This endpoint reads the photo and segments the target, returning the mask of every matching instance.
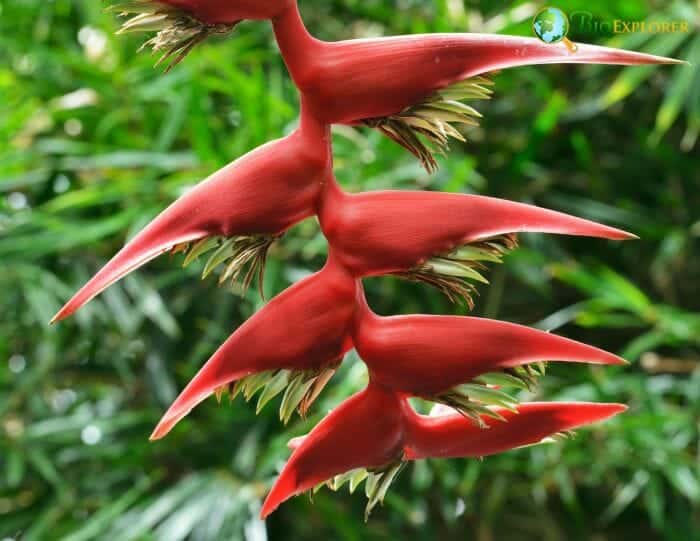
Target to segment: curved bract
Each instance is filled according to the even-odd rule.
[[[276,371],[288,370],[287,379],[275,380],[268,394],[263,396],[268,400],[285,390],[297,374],[308,376],[298,383],[298,388],[289,392],[298,394],[283,400],[286,409],[282,417],[286,420],[296,406],[301,406],[303,414],[340,363],[345,352],[352,346],[351,331],[354,317],[357,283],[331,257],[322,270],[294,285],[272,300],[234,332],[231,336],[205,364],[167,411],[151,436],[153,440],[163,438],[180,419],[198,404],[221,388],[247,377],[263,373],[274,376]],[[262,379],[257,381],[260,387],[250,389],[252,395],[272,380]]]
[[[571,52],[565,44],[546,44],[536,38],[490,34],[466,34],[432,34],[362,39],[329,43],[316,41],[311,42],[313,49],[309,51],[311,66],[305,66],[302,93],[316,117],[328,123],[357,123],[365,119],[387,117],[419,103],[432,94],[457,82],[499,70],[522,66],[548,64],[596,64],[633,65],[677,63],[677,60],[641,53],[578,43],[576,52]]]
[[[304,492],[340,474],[359,468],[368,469],[381,468],[402,459],[404,442],[403,411],[403,399],[379,386],[370,384],[367,388],[348,399],[332,411],[302,440],[297,440],[298,446],[293,452],[264,502],[260,517],[265,518],[287,499]]]
[[[618,229],[539,207],[483,196],[434,192],[402,191],[384,191],[347,194],[331,179],[326,187],[319,209],[319,224],[339,260],[357,277],[386,274],[395,274],[401,277],[426,282],[439,288],[454,300],[462,296],[470,305],[473,288],[466,281],[486,281],[479,271],[485,269],[487,264],[500,262],[503,255],[516,246],[514,233],[533,232],[594,237],[618,240],[633,239],[634,235]]]
[[[453,388],[485,374],[506,371],[545,360],[608,365],[627,364],[622,358],[597,348],[559,336],[520,325],[483,318],[456,316],[411,315],[388,317],[380,317],[370,310],[359,292],[353,343],[359,356],[367,365],[372,381],[396,391],[430,399]]]
[[[365,124],[378,129],[418,157],[429,172],[438,168],[433,154],[446,150],[448,137],[463,139],[452,124],[473,124],[480,114],[462,102],[488,98],[492,91],[484,86],[484,81],[475,77],[511,67],[547,64],[598,64],[631,65],[677,63],[677,60],[642,53],[584,44],[546,44],[536,38],[487,34],[433,34],[360,39],[335,42],[323,42],[312,37],[306,29],[296,6],[291,6],[273,20],[275,34],[287,66],[301,93],[303,101],[316,118],[328,124]]]
[[[617,404],[563,403],[532,403],[519,406],[517,411],[497,410],[503,421],[483,416],[488,429],[481,429],[458,413],[430,417],[418,415],[406,400],[371,382],[366,389],[348,399],[329,414],[305,437],[292,441],[293,452],[263,504],[260,517],[265,518],[286,500],[340,476],[332,486],[336,488],[349,480],[352,486],[354,475],[364,475],[370,485],[367,490],[369,498],[368,511],[382,499],[401,462],[433,457],[481,457],[540,442],[551,436],[608,418],[625,410],[624,406]]]
[[[448,253],[464,245],[511,233],[541,233],[593,237],[615,240],[630,240],[637,236],[618,229],[562,213],[530,205],[484,196],[436,192],[404,191],[383,191],[348,194],[337,189],[326,191],[319,215],[322,230],[336,250],[336,255],[348,269],[360,276],[391,273],[407,270],[437,254]]]
[[[246,236],[248,252],[243,254],[262,258],[270,242],[294,224],[314,214],[324,179],[329,174],[330,162],[328,143],[316,134],[308,135],[302,123],[302,128],[285,138],[268,143],[233,162],[187,192],[159,215],[124,246],[51,320],[58,321],[67,317],[113,283],[161,254],[205,238],[220,237],[227,240]],[[245,257],[236,259],[235,244],[232,239],[228,246],[232,253],[221,253],[221,263],[233,257],[232,264],[250,262]],[[216,248],[199,244],[196,249],[200,251]],[[255,255],[255,248],[260,248],[264,253]]]
[[[487,416],[482,417],[487,429],[480,428],[462,415],[455,413],[432,416],[415,415],[409,416],[406,424],[407,440],[404,450],[406,460],[415,460],[427,458],[479,458],[499,453],[516,448],[545,442],[552,436],[570,431],[585,425],[602,421],[627,410],[625,405],[601,403],[533,402],[519,405],[516,411],[502,409],[498,411],[504,420],[495,419]]]

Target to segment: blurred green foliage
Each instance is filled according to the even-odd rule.
[[[266,23],[245,23],[229,39],[205,44],[166,77],[151,68],[153,57],[135,52],[140,40],[114,37],[117,21],[94,0],[0,0],[0,448],[0,535],[13,539],[194,539],[478,539],[694,539],[700,527],[700,256],[700,163],[697,144],[700,101],[698,3],[631,0],[558,2],[565,11],[586,10],[601,19],[688,19],[692,33],[680,36],[623,35],[615,44],[694,60],[694,66],[635,68],[556,66],[510,70],[497,76],[497,97],[481,108],[486,117],[465,146],[456,144],[437,175],[428,177],[407,153],[376,133],[342,127],[334,131],[337,176],[348,189],[412,188],[485,193],[566,211],[635,231],[643,240],[623,244],[529,235],[493,274],[478,303],[476,314],[536,325],[624,354],[633,364],[620,368],[552,367],[537,398],[620,401],[630,404],[629,413],[561,444],[517,451],[483,461],[432,461],[409,466],[366,526],[362,521],[363,496],[320,492],[312,504],[302,496],[286,504],[264,525],[255,518],[262,498],[287,455],[286,439],[307,431],[326,410],[363,385],[367,374],[353,353],[313,411],[313,417],[282,428],[271,405],[259,416],[239,399],[230,408],[208,401],[193,412],[166,440],[151,445],[146,437],[170,401],[221,342],[261,305],[253,292],[244,297],[198,279],[198,268],[179,269],[179,259],[164,257],[114,286],[67,322],[52,328],[46,323],[64,301],[139,228],[187,188],[226,163],[294,126],[297,100]],[[382,34],[467,30],[527,34],[537,3],[392,0],[300,1],[312,32],[329,39]],[[297,226],[273,251],[265,286],[271,296],[322,265],[326,246],[313,219]],[[427,288],[383,277],[367,281],[371,304],[382,314],[463,312]],[[608,36],[575,34],[570,37],[602,43]]]

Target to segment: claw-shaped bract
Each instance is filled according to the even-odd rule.
[[[566,438],[574,430],[582,426],[601,421],[626,411],[627,407],[621,404],[591,403],[564,403],[532,402],[519,405],[516,411],[505,409],[497,411],[504,419],[498,420],[485,416],[483,420],[487,429],[481,429],[463,416],[455,413],[432,416],[413,415],[408,418],[407,429],[409,442],[404,449],[406,460],[416,460],[426,458],[480,458],[513,449],[543,443],[548,443],[560,436]]]
[[[344,354],[352,346],[351,331],[356,306],[357,284],[331,257],[322,270],[296,284],[273,299],[232,334],[195,376],[168,410],[152,434],[151,439],[159,439],[165,436],[177,422],[199,403],[222,388],[227,389],[233,384],[232,392],[242,391],[247,400],[260,391],[259,408],[286,389],[279,414],[286,422],[295,409],[305,412],[333,374]]]
[[[292,443],[293,452],[263,504],[261,515],[264,519],[286,500],[328,481],[336,488],[347,481],[359,482],[368,470],[368,511],[381,500],[403,461],[435,457],[482,457],[545,441],[551,436],[608,418],[626,410],[625,406],[616,404],[566,403],[532,403],[519,406],[516,411],[505,409],[495,410],[500,419],[484,415],[482,420],[487,429],[481,429],[457,413],[433,417],[418,415],[404,398],[371,382],[366,389],[345,401],[320,422],[306,437],[297,439]]]
[[[622,358],[592,346],[542,331],[511,323],[476,317],[413,315],[382,317],[373,313],[364,301],[363,294],[358,294],[358,307],[353,337],[353,343],[360,357],[367,365],[372,380],[392,390],[430,399],[485,374],[504,373],[506,377],[496,384],[517,387],[527,384],[514,371],[527,365],[534,365],[532,374],[535,378],[543,371],[538,363],[544,360],[609,365],[627,364]]]
[[[242,278],[245,286],[256,276],[261,277],[267,251],[271,243],[291,226],[314,213],[330,163],[328,143],[324,131],[313,131],[304,120],[300,128],[288,137],[268,143],[228,165],[183,195],[134,237],[57,313],[52,322],[66,318],[102,291],[127,274],[162,254],[171,251],[190,251],[184,262],[188,263],[208,251],[210,258],[205,268],[205,276],[218,265],[226,264],[221,280]]]
[[[473,283],[486,281],[481,273],[488,263],[498,263],[505,254],[516,246],[515,233],[534,232],[595,237],[619,240],[635,238],[633,234],[587,220],[530,205],[482,196],[433,192],[387,191],[347,194],[329,179],[319,210],[319,220],[323,231],[339,260],[356,276],[391,274],[436,286],[452,299],[463,298],[472,305]]]
[[[296,6],[291,6],[273,20],[276,37],[290,72],[301,92],[303,102],[319,120],[327,123],[363,124],[375,127],[416,155],[429,172],[437,167],[433,154],[445,150],[448,138],[462,138],[452,124],[475,124],[479,114],[463,102],[489,98],[491,91],[484,79],[477,77],[502,69],[527,65],[568,63],[629,65],[678,63],[672,59],[634,52],[577,43],[574,50],[563,43],[547,44],[535,38],[484,34],[435,34],[363,39],[335,42],[323,42],[312,37],[306,29]]]

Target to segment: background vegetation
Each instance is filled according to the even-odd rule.
[[[622,354],[633,363],[623,368],[552,367],[537,398],[625,401],[631,412],[561,444],[517,451],[483,461],[432,461],[409,466],[366,526],[362,521],[363,497],[321,491],[312,503],[303,496],[285,505],[265,525],[256,519],[261,500],[287,455],[286,440],[309,429],[322,413],[365,383],[364,367],[352,354],[307,422],[295,421],[283,429],[270,406],[259,417],[240,399],[229,407],[206,401],[165,440],[152,445],[146,439],[166,406],[220,343],[261,305],[252,291],[246,298],[198,279],[198,268],[179,269],[179,259],[162,258],[107,291],[70,321],[51,328],[46,323],[61,304],[139,228],[186,189],[227,162],[294,127],[297,100],[266,23],[243,23],[231,39],[206,44],[166,77],[152,69],[153,58],[135,51],[141,40],[114,37],[117,22],[97,0],[0,0],[0,509],[0,535],[12,539],[197,539],[427,539],[692,539],[700,528],[700,256],[700,155],[695,141],[700,125],[700,39],[698,3],[631,0],[558,2],[568,12],[584,8],[600,18],[688,20],[693,31],[687,35],[624,35],[616,44],[692,60],[694,66],[620,69],[565,66],[514,69],[498,75],[496,99],[481,107],[486,119],[466,145],[455,144],[438,174],[429,178],[405,152],[377,134],[343,127],[335,131],[337,174],[347,189],[415,188],[484,193],[555,208],[635,231],[643,240],[623,243],[530,236],[491,276],[492,286],[483,290],[475,313],[551,329]],[[489,31],[527,35],[537,3],[393,0],[300,1],[313,33],[328,38],[434,31]],[[274,251],[265,286],[271,296],[322,265],[326,247],[314,219],[297,226]],[[427,288],[384,278],[368,281],[370,302],[381,314],[460,312]],[[573,37],[604,44],[610,37],[574,29]]]

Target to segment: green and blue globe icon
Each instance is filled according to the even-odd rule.
[[[557,43],[566,39],[570,28],[570,24],[567,15],[561,10],[554,7],[547,7],[538,12],[533,21],[533,28],[534,32],[539,39],[548,44],[552,44]]]

